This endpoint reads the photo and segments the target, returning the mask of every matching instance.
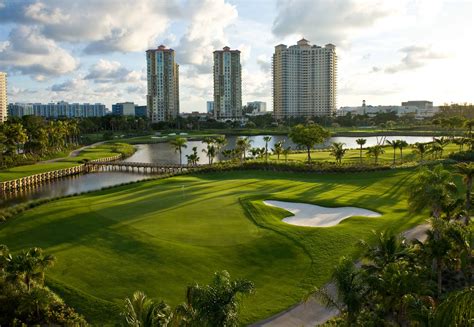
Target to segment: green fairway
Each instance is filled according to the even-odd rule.
[[[37,245],[57,257],[57,263],[47,274],[49,285],[63,296],[65,300],[95,324],[112,323],[120,318],[113,313],[124,298],[141,289],[154,298],[161,298],[173,305],[183,301],[186,286],[194,282],[208,283],[214,271],[227,269],[234,278],[247,278],[255,283],[256,293],[245,299],[241,311],[243,322],[250,323],[277,313],[300,301],[311,285],[320,286],[328,280],[332,268],[342,255],[357,254],[357,242],[370,236],[372,230],[390,230],[399,232],[421,222],[424,217],[408,213],[406,200],[407,186],[413,174],[413,169],[370,173],[316,174],[276,173],[254,171],[217,173],[181,176],[160,180],[143,182],[56,201],[34,208],[0,226],[0,244],[5,244],[14,251]],[[325,228],[298,227],[281,222],[287,211],[263,205],[264,198],[311,203],[327,206],[355,206],[381,212],[382,218],[350,217],[335,227]]]

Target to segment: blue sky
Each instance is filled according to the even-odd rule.
[[[418,99],[432,100],[437,104],[456,102],[474,102],[472,88],[474,41],[473,2],[469,0],[296,0],[290,1],[248,0],[27,0],[0,0],[0,70],[9,73],[8,88],[9,102],[44,102],[64,100],[74,102],[102,102],[109,106],[115,102],[132,101],[142,105],[146,102],[145,50],[163,44],[175,49],[180,69],[180,88],[181,112],[204,111],[207,100],[212,100],[212,51],[227,45],[242,51],[243,80],[243,102],[258,100],[266,101],[271,109],[271,57],[275,45],[282,43],[289,45],[304,37],[314,44],[323,45],[330,42],[337,46],[338,60],[338,106],[359,105],[365,99],[368,104],[398,104],[403,101]]]

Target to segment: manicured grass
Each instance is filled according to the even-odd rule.
[[[312,151],[311,156],[312,161],[316,162],[327,161],[335,162],[335,157],[330,155],[330,151],[326,150],[322,151],[318,150],[319,151]],[[360,161],[360,151],[356,149],[352,149],[347,151],[342,161],[343,163],[358,162]],[[393,148],[389,146],[384,146],[385,153],[379,156],[378,163],[393,163]],[[412,147],[403,148],[403,162],[418,160],[420,159]],[[288,161],[307,161],[307,152],[300,152],[298,153],[292,153],[288,155]],[[443,153],[443,157],[447,157],[451,153],[459,151],[459,146],[452,143],[445,147]],[[375,158],[366,156],[366,149],[363,149],[362,154],[362,161],[368,163],[374,163]],[[400,164],[400,153],[398,149],[396,151],[396,163]],[[277,155],[271,155],[269,158],[273,160],[277,159]],[[425,155],[425,159],[431,159],[432,155]],[[285,159],[283,155],[280,155],[280,161],[284,161]]]
[[[56,201],[37,207],[0,225],[0,244],[5,244],[14,251],[37,245],[57,257],[57,264],[48,271],[48,284],[96,325],[113,324],[119,318],[117,311],[124,297],[129,296],[136,290],[143,290],[151,297],[164,299],[173,306],[184,300],[185,287],[194,282],[207,283],[215,271],[227,269],[234,278],[247,278],[255,283],[256,293],[244,300],[241,315],[244,323],[254,322],[281,311],[300,301],[312,285],[320,286],[328,280],[332,269],[342,255],[357,255],[359,239],[369,239],[372,230],[389,230],[399,232],[423,221],[423,216],[407,212],[407,187],[415,170],[395,170],[371,173],[315,174],[277,173],[255,171],[215,173],[179,176],[167,179],[143,182]],[[374,210],[384,214],[379,218],[352,217],[334,227],[326,228],[300,227],[286,224],[280,221],[288,213],[278,208],[265,206],[261,201],[265,199],[272,199],[312,203],[327,206],[354,206]]]
[[[59,161],[48,163],[36,163],[38,164],[20,166],[2,170],[0,170],[0,182],[19,178],[45,172],[76,166],[83,162],[84,159],[91,160],[118,155],[122,151],[130,151],[134,149],[129,145],[109,143],[85,149],[76,157],[67,157]]]

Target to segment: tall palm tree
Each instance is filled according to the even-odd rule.
[[[274,144],[274,148],[272,150],[273,153],[277,155],[277,160],[280,160],[280,155],[282,154],[283,150],[283,141],[280,141]]]
[[[382,146],[380,145],[374,145],[376,146],[369,147],[367,150],[367,155],[375,158],[375,165],[376,163],[377,165],[379,156],[384,153],[384,150]]]
[[[367,140],[362,138],[358,138],[360,139],[356,139],[356,143],[360,146],[360,163],[362,163],[362,157],[363,147],[366,143]]]
[[[361,274],[352,261],[348,258],[342,257],[332,274],[331,282],[335,284],[337,291],[336,296],[331,296],[327,289],[321,289],[315,288],[310,295],[311,295],[322,301],[328,308],[336,308],[342,312],[346,312],[346,322],[348,326],[352,326],[355,322],[356,318],[362,307],[367,290],[362,278]]]
[[[134,327],[152,327],[167,326],[171,319],[172,315],[170,307],[165,302],[156,303],[144,293],[140,291],[135,291],[131,298],[126,298],[124,302],[124,308],[122,314],[125,326]]]
[[[193,152],[191,154],[187,155],[186,156],[187,159],[189,163],[190,163],[194,166],[196,166],[200,158],[199,157],[197,153],[197,147],[193,147],[192,150]]]
[[[453,176],[450,171],[444,169],[443,165],[437,165],[431,170],[426,167],[422,167],[415,177],[413,182],[409,189],[409,196],[408,200],[411,210],[415,211],[420,211],[428,207],[433,218],[432,224],[433,232],[433,241],[438,242],[441,237],[441,213],[443,208],[452,201],[457,192],[457,187],[453,180]],[[438,257],[433,257],[433,265],[437,271],[438,287],[438,296],[441,292],[441,279],[442,263]]]
[[[227,143],[227,141],[224,135],[219,135],[221,136],[217,136],[214,140],[214,142],[216,146],[218,154],[224,148]]]
[[[414,150],[420,157],[420,161],[423,162],[424,156],[429,150],[429,145],[426,143],[420,143],[418,142],[413,145],[414,149]]]
[[[344,144],[345,143],[337,142],[333,142],[330,149],[330,154],[335,157],[337,163],[341,164],[343,156],[344,156],[347,150],[343,148]]]
[[[288,156],[291,152],[291,147],[289,147],[285,148],[282,152],[282,154],[285,158],[285,162],[286,164],[288,160]]]
[[[464,122],[464,127],[466,127],[468,131],[468,137],[471,138],[472,136],[472,130],[474,127],[474,119],[469,119]]]
[[[400,151],[400,158],[402,159],[400,159],[403,164],[403,149],[408,146],[408,143],[404,140],[398,140],[398,147]]]
[[[465,206],[465,226],[469,225],[470,219],[470,212],[472,188],[474,172],[474,163],[470,162],[471,163],[460,163],[455,166],[458,174],[463,177],[463,181],[466,187]]]
[[[392,140],[394,141],[387,140],[386,143],[390,145],[393,149],[393,163],[395,166],[396,158],[396,151],[399,147],[399,140]]]
[[[170,144],[175,148],[175,152],[178,152],[179,154],[179,163],[181,167],[182,165],[182,150],[183,148],[187,148],[187,144],[186,146],[187,140],[184,138],[178,137],[173,140],[170,141]]]
[[[239,137],[236,142],[236,147],[241,154],[241,161],[245,161],[247,152],[251,147],[252,140],[250,138],[246,137]]]
[[[215,145],[213,144],[208,144],[206,149],[203,149],[202,152],[206,153],[206,157],[207,156],[209,161],[209,165],[212,165],[214,159],[217,154],[217,149]]]
[[[270,136],[264,136],[263,139],[265,143],[265,158],[267,162],[268,160],[268,144],[272,139],[272,137]]]

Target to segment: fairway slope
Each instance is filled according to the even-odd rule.
[[[243,325],[261,320],[282,311],[299,302],[309,289],[326,283],[334,266],[341,256],[358,256],[358,240],[371,238],[372,231],[390,230],[397,233],[421,222],[422,216],[407,212],[406,191],[413,174],[412,170],[366,173],[340,174],[316,174],[251,171],[220,172],[181,176],[132,184],[54,201],[34,208],[0,225],[0,244],[5,244],[13,251],[35,246],[57,257],[55,266],[48,270],[51,286],[88,318],[91,323],[99,325],[115,324],[121,319],[116,313],[125,298],[137,290],[143,291],[152,298],[164,300],[173,306],[183,302],[186,286],[194,283],[207,284],[215,271],[227,270],[233,278],[243,278],[254,281],[256,292],[243,300],[240,313]],[[312,228],[290,225],[281,220],[289,216],[286,210],[265,205],[264,200],[319,204],[326,207],[339,207],[354,206],[380,212],[380,218],[351,217],[330,228]],[[111,306],[98,317],[97,302],[104,308]]]

